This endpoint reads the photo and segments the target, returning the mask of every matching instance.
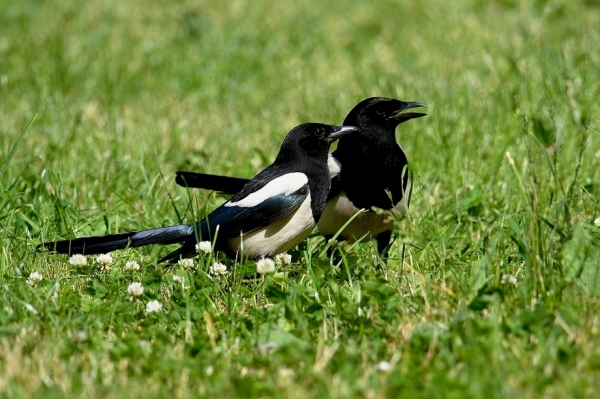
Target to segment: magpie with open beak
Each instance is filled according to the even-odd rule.
[[[192,257],[196,254],[195,246],[199,241],[216,240],[214,246],[216,251],[221,251],[231,258],[241,255],[255,259],[272,256],[295,247],[311,233],[322,214],[331,185],[328,163],[329,145],[338,138],[358,132],[357,128],[350,126],[334,126],[308,122],[292,129],[285,138],[274,162],[252,179],[248,181],[227,201],[202,220],[196,223],[172,226],[136,232],[131,232],[43,243],[39,246],[59,253],[76,254],[98,254],[131,247],[138,247],[154,244],[169,244],[182,243],[181,247],[162,258],[159,262],[176,262],[181,258]]]
[[[332,185],[323,214],[318,223],[319,232],[327,238],[334,236],[359,210],[366,210],[356,216],[352,221],[339,235],[339,239],[353,242],[364,237],[363,241],[376,239],[379,252],[384,254],[390,245],[394,226],[388,215],[376,212],[375,208],[397,212],[404,215],[408,206],[411,188],[408,170],[408,161],[403,149],[396,143],[395,132],[397,126],[408,120],[427,116],[423,113],[404,111],[427,106],[419,102],[406,102],[394,99],[381,97],[372,97],[359,102],[345,118],[344,124],[359,127],[359,133],[341,139],[336,150],[329,155],[328,163]],[[237,191],[248,180],[237,178],[189,172],[177,172],[176,181],[180,185],[193,188],[204,188],[231,194]]]

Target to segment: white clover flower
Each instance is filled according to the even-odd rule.
[[[184,278],[181,276],[177,275],[173,275],[172,277],[174,282],[178,283],[182,283],[184,282]]]
[[[195,247],[196,251],[199,253],[201,252],[206,253],[210,253],[212,249],[212,245],[210,241],[202,241],[198,243],[197,243]]]
[[[163,307],[163,306],[160,302],[156,300],[152,300],[146,304],[146,312],[149,313],[156,313],[162,311]]]
[[[140,266],[137,261],[128,261],[127,263],[126,261],[125,268],[127,270],[139,270],[140,268]]]
[[[82,342],[87,340],[88,338],[88,334],[86,331],[82,330],[74,330],[71,335],[71,339],[75,342]]]
[[[38,283],[43,280],[43,275],[40,273],[36,271],[33,271],[29,276],[26,282],[32,286],[34,286]]]
[[[517,277],[512,274],[503,274],[501,278],[501,284],[505,284],[516,285],[517,283]]]
[[[183,258],[185,259],[180,259],[178,262],[179,265],[185,268],[188,268],[193,267],[194,263],[193,259],[189,258]]]
[[[131,298],[140,296],[142,295],[144,291],[144,287],[142,286],[141,282],[133,282],[128,286],[127,291]]]
[[[597,227],[600,227],[600,216],[598,219],[597,217],[594,221],[594,225]]]
[[[391,364],[387,361],[382,361],[377,364],[377,370],[381,371],[382,372],[386,372],[390,370],[391,368]]]
[[[110,266],[113,261],[113,257],[109,254],[101,254],[96,257],[96,262],[98,263],[100,270],[110,270]]]
[[[210,266],[209,270],[210,274],[217,275],[222,275],[227,273],[227,266],[222,263],[216,262]]]
[[[112,264],[113,260],[112,256],[109,254],[101,254],[96,257],[96,262],[102,265],[107,266],[111,264]]]
[[[83,266],[87,265],[87,259],[85,255],[79,254],[75,254],[70,257],[69,262],[71,265],[76,266]]]
[[[277,264],[286,265],[290,264],[292,259],[292,257],[290,254],[284,253],[280,253],[275,256],[275,261]]]
[[[268,258],[263,258],[258,261],[257,262],[257,273],[262,274],[266,274],[275,272],[275,263],[272,259]]]

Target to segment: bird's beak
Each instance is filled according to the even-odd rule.
[[[360,130],[356,127],[352,126],[336,126],[333,132],[329,136],[329,141],[333,141],[358,131]]]
[[[418,102],[405,102],[403,107],[387,119],[391,119],[397,121],[399,124],[411,119],[418,118],[422,117],[428,115],[424,113],[407,112],[403,114],[403,111],[414,108],[419,108],[426,107],[426,105],[422,103]]]

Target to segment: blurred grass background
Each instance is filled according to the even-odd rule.
[[[599,373],[598,322],[600,285],[598,231],[592,222],[600,216],[600,140],[597,132],[600,71],[600,7],[596,1],[377,1],[216,2],[202,1],[0,1],[0,204],[2,292],[0,390],[6,397],[57,396],[147,396],[400,397],[596,397]],[[65,265],[64,257],[35,254],[34,246],[42,240],[152,227],[195,219],[222,200],[203,192],[190,193],[174,185],[174,171],[184,169],[251,177],[274,159],[283,136],[295,125],[312,120],[338,124],[356,103],[371,95],[426,102],[428,117],[401,125],[397,133],[417,178],[409,218],[398,223],[400,242],[408,245],[406,263],[395,256],[381,270],[372,262],[373,248],[365,244],[348,254],[342,273],[318,262],[290,266],[278,277],[241,288],[223,304],[230,282],[202,291],[212,280],[190,281],[195,291],[186,300],[169,295],[168,275],[151,262],[139,276],[79,274]],[[163,318],[151,321],[123,295],[132,277],[140,278],[170,303]],[[282,348],[271,355],[256,351],[258,338],[269,324],[279,327]],[[39,287],[29,287],[24,279],[34,269],[47,277]],[[90,341],[73,343],[73,331],[89,330]],[[175,314],[187,308],[187,329],[182,329]],[[392,361],[392,371],[377,371],[378,360]],[[517,277],[516,287],[501,283],[504,273]],[[139,250],[154,261],[161,249]],[[152,349],[136,346],[139,340],[153,343]]]

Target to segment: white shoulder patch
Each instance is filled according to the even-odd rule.
[[[338,175],[341,171],[341,164],[330,152],[328,155],[328,166],[330,177],[331,178],[333,178]]]
[[[308,177],[303,173],[296,172],[283,175],[274,179],[259,190],[236,202],[228,202],[223,205],[229,207],[235,206],[242,207],[253,207],[272,197],[279,195],[283,195],[287,196],[298,190],[308,183]]]

